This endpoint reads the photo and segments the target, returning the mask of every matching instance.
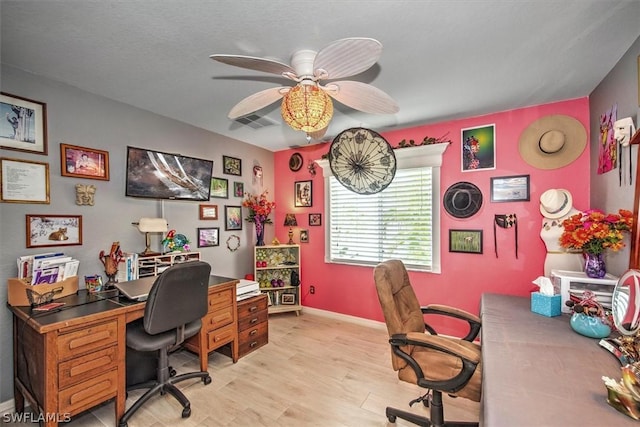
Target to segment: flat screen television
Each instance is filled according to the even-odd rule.
[[[213,165],[213,161],[128,146],[127,151],[126,178],[126,196],[134,197],[160,199],[205,201],[209,200]]]

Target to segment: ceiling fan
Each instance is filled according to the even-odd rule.
[[[330,97],[351,108],[368,113],[381,114],[392,114],[400,111],[396,101],[383,91],[369,84],[349,80],[333,81],[355,75],[368,69],[376,63],[382,53],[382,44],[373,38],[346,38],[335,41],[318,52],[311,50],[300,50],[293,53],[290,65],[270,59],[240,55],[213,54],[209,58],[226,64],[258,71],[280,75],[297,83],[292,86],[275,87],[258,92],[242,100],[229,111],[228,118],[235,119],[247,115],[282,99],[281,112],[284,120],[294,129],[305,131],[308,138],[318,139],[324,136],[333,113],[333,107]],[[329,81],[322,85],[320,81]]]

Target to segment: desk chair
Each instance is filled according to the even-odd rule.
[[[445,422],[442,395],[443,391],[452,396],[464,397],[479,402],[481,395],[481,350],[479,345],[472,342],[477,336],[482,323],[478,317],[459,309],[442,305],[432,305],[421,307],[409,280],[406,268],[401,260],[388,260],[377,265],[374,270],[374,280],[390,338],[389,342],[392,350],[392,365],[400,380],[415,384],[428,390],[426,394],[412,401],[409,406],[419,402],[430,408],[430,418],[391,407],[386,407],[386,416],[392,424],[399,417],[421,426],[477,426],[479,423],[457,422]],[[441,336],[423,320],[425,314],[445,315],[466,321],[469,326],[469,332],[463,339]]]
[[[198,333],[202,325],[201,318],[208,312],[208,285],[211,268],[209,264],[199,261],[192,261],[171,266],[158,277],[151,288],[145,307],[144,317],[128,325],[126,338],[128,351],[141,352],[155,352],[157,356],[157,371],[154,379],[126,387],[128,391],[137,389],[150,388],[125,413],[119,423],[119,427],[126,427],[129,419],[145,402],[155,395],[169,393],[179,401],[183,407],[182,417],[187,418],[191,415],[190,402],[174,384],[181,381],[193,378],[201,378],[205,385],[211,383],[211,378],[207,371],[189,373],[172,376],[168,361],[169,352],[188,338]],[[133,358],[128,358],[129,364]]]

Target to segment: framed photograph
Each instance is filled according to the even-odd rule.
[[[241,159],[236,158],[223,155],[223,174],[242,176],[241,169]]]
[[[4,158],[0,158],[0,201],[4,202],[21,203],[33,203],[50,204],[49,163]]]
[[[211,182],[211,186],[210,197],[215,198],[228,198],[228,179],[212,177]]]
[[[483,247],[482,230],[459,230],[449,229],[449,252],[471,253],[476,254],[483,254]]]
[[[60,143],[61,175],[67,177],[83,178],[101,180],[109,180],[109,153],[106,151],[76,146]]]
[[[242,230],[242,217],[241,206],[231,206],[225,205],[225,230]]]
[[[281,304],[286,305],[295,305],[295,294],[291,293],[283,293],[281,296]]]
[[[491,202],[502,202],[525,201],[530,201],[530,183],[529,185],[530,175],[518,175],[516,176],[492,177],[491,180]]]
[[[241,182],[234,182],[234,196],[237,197],[244,197],[244,184]]]
[[[320,213],[313,213],[309,214],[309,226],[321,226],[322,222]]]
[[[26,248],[82,245],[82,216],[78,215],[26,215]]]
[[[216,205],[208,205],[202,204],[200,205],[199,206],[199,219],[202,220],[217,220],[218,218],[218,206]]]
[[[491,124],[477,127],[461,129],[462,157],[462,171],[465,172],[491,169],[495,169],[496,165],[495,156],[495,124]]]
[[[300,232],[300,242],[303,243],[308,243],[309,241],[309,233],[307,229],[301,229]]]
[[[295,200],[294,207],[312,207],[312,180],[306,181],[296,181],[294,184],[294,188]]]
[[[41,102],[36,101],[2,92],[0,92],[0,114],[2,118],[0,121],[0,148],[21,151],[36,153],[46,155],[48,151],[47,138],[46,104]]]
[[[219,227],[210,227],[208,228],[198,228],[197,230],[198,238],[198,242],[197,247],[206,247],[219,246]]]

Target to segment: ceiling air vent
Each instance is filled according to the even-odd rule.
[[[273,120],[266,117],[262,117],[256,114],[251,114],[246,116],[236,119],[236,122],[250,127],[254,129],[258,129],[278,124]]]

